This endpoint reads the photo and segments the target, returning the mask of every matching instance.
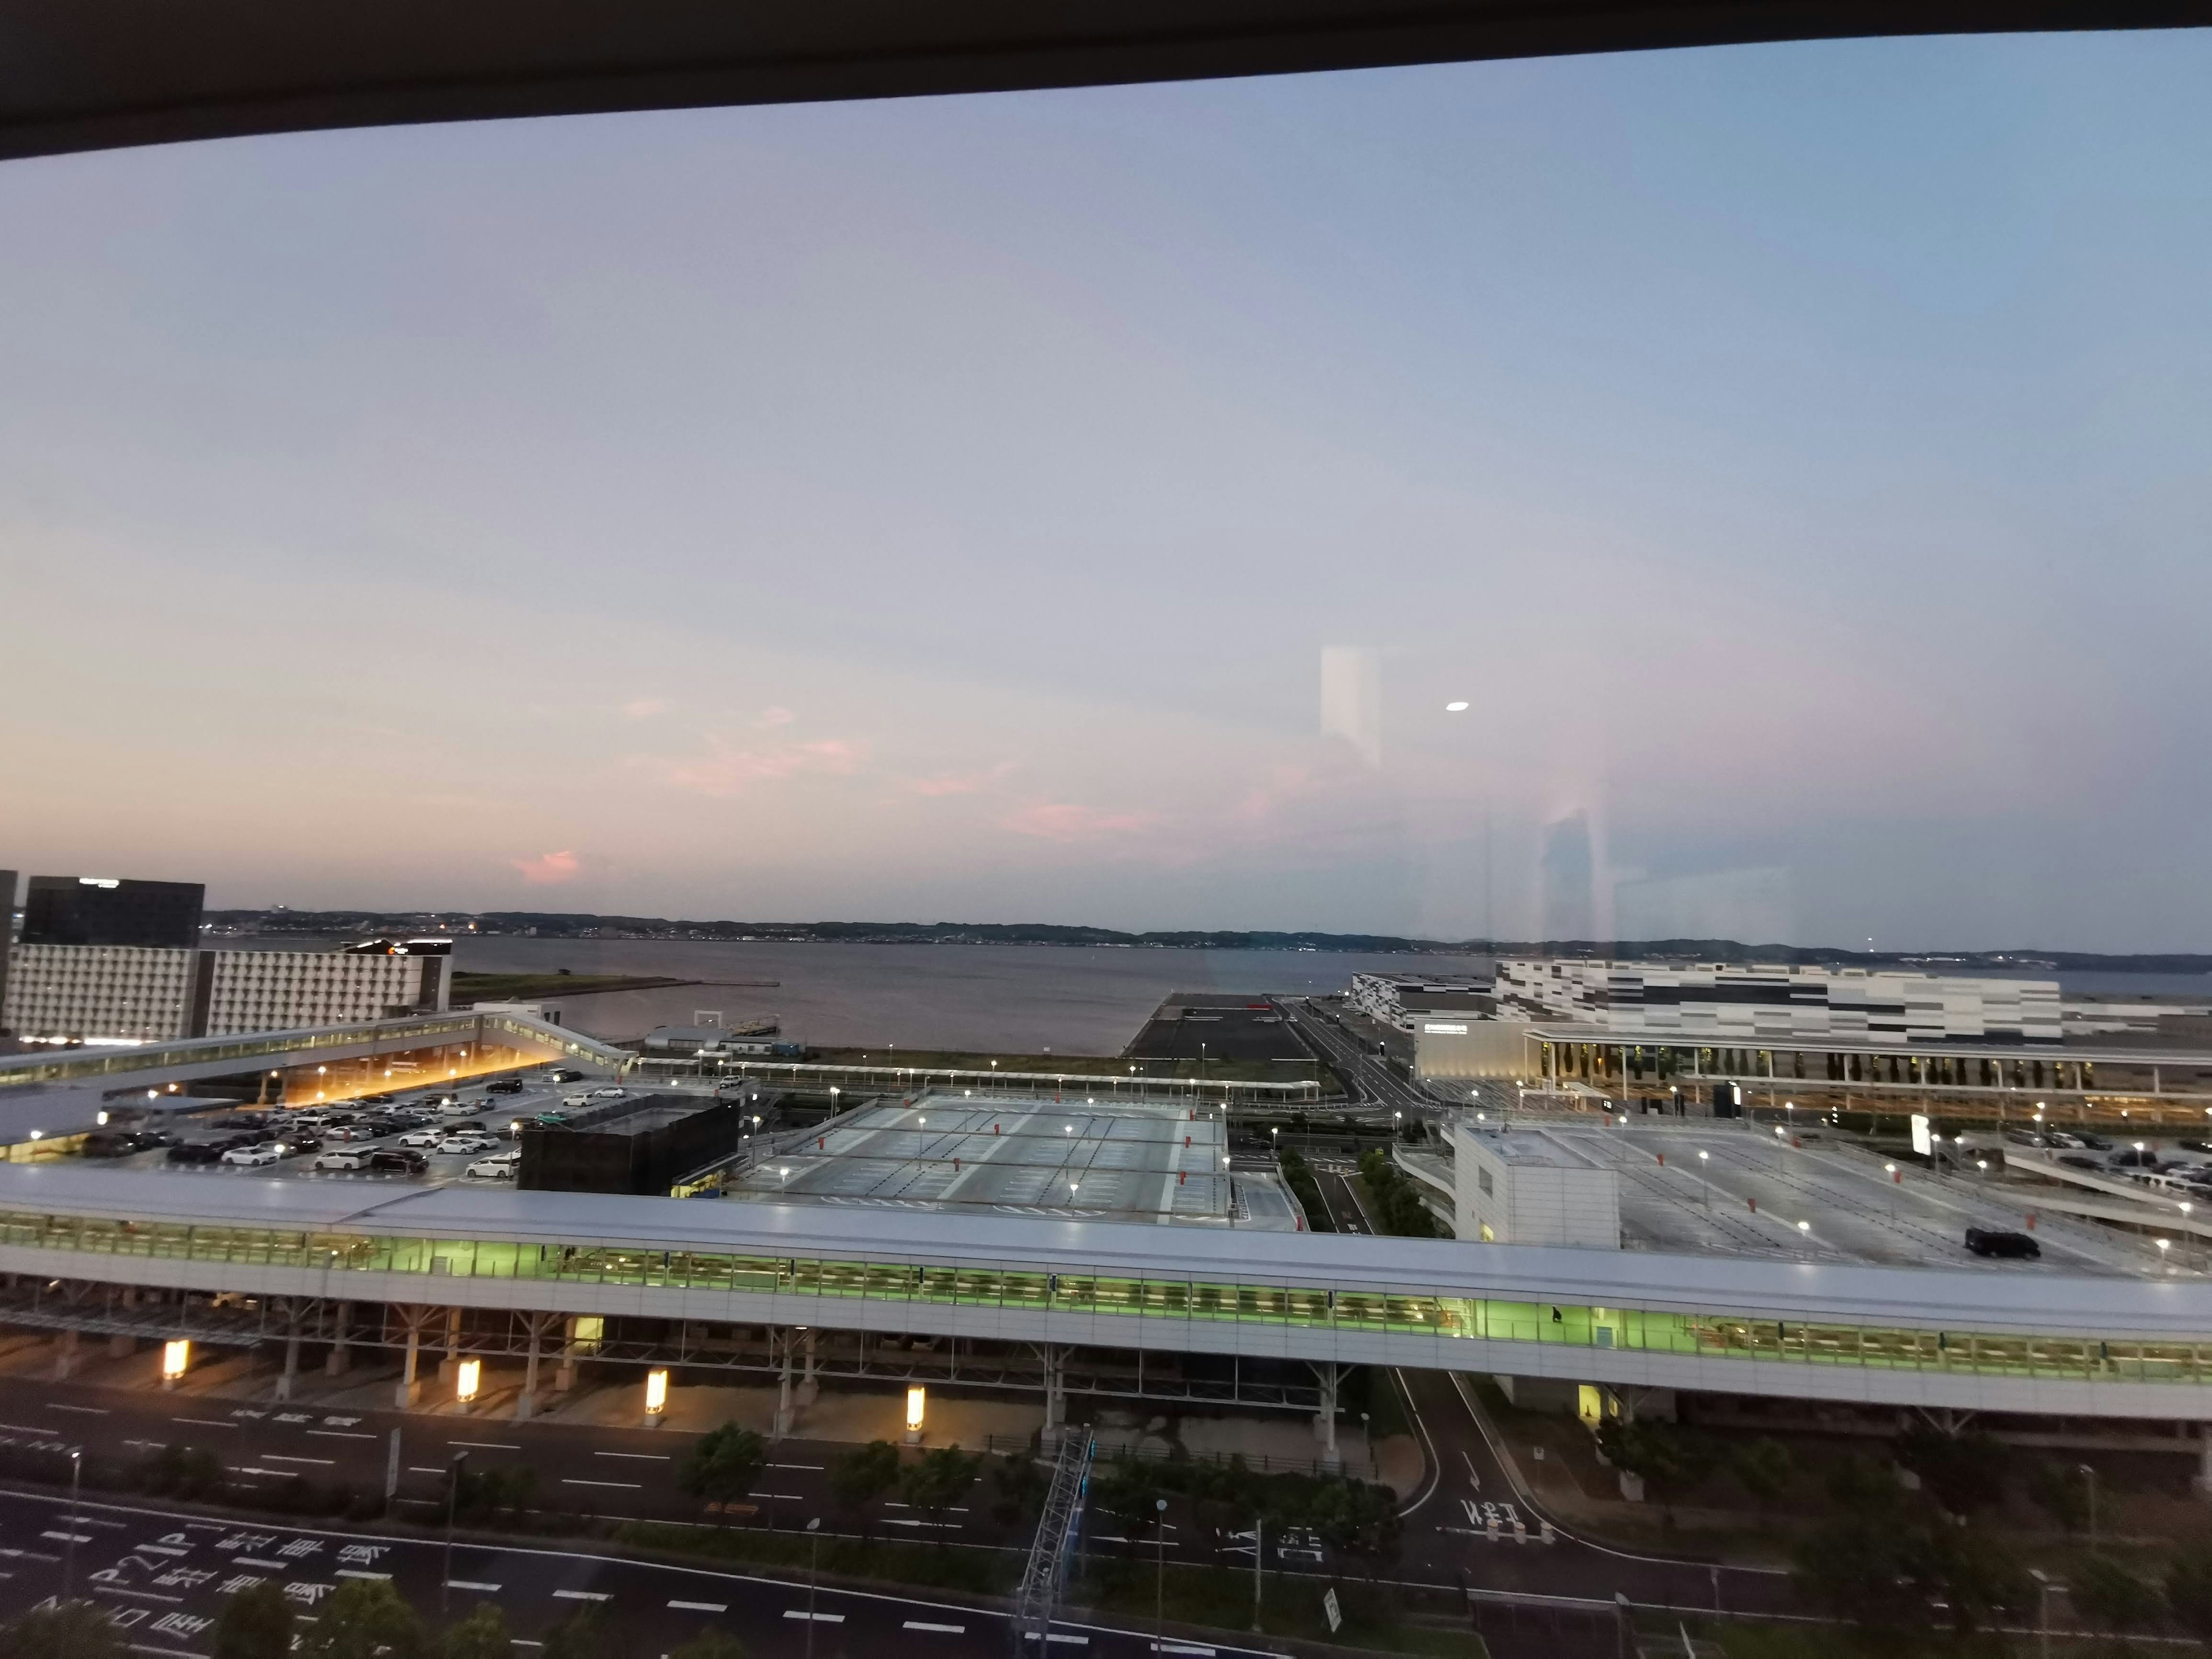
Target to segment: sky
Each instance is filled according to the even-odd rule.
[[[2203,647],[2212,539],[2212,33],[2181,33],[1805,44],[1105,89],[281,136],[0,165],[0,866],[208,882],[210,904],[569,910],[766,920],[957,920],[1519,937],[1565,929],[1927,949],[2212,950],[2212,711]]]

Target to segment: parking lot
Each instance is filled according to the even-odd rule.
[[[1747,1120],[1697,1127],[1647,1127],[1631,1119],[1631,1127],[1613,1130],[1545,1126],[1536,1131],[1558,1142],[1564,1158],[1619,1170],[1622,1231],[1631,1249],[1780,1256],[1802,1260],[2035,1272],[2038,1261],[1995,1261],[1971,1255],[1963,1245],[1966,1228],[2031,1231],[2041,1248],[2040,1267],[2075,1273],[2160,1273],[2184,1267],[2166,1261],[2146,1237],[2059,1213],[2050,1206],[2047,1193],[2006,1176],[2003,1158],[1992,1146],[1970,1147],[1940,1176],[1917,1162],[1884,1158],[1842,1137],[1805,1127],[1784,1134]]]
[[[241,1109],[162,1126],[167,1137],[186,1147],[222,1148],[250,1134],[271,1138],[215,1152],[213,1162],[185,1161],[175,1146],[160,1146],[121,1157],[87,1159],[108,1168],[160,1171],[192,1179],[308,1179],[438,1186],[457,1182],[507,1185],[519,1158],[516,1122],[562,1109],[563,1101],[611,1087],[601,1079],[556,1082],[551,1067],[506,1074],[523,1085],[516,1093],[488,1091],[501,1078],[409,1086],[356,1100],[295,1110]],[[395,1168],[394,1152],[415,1154],[404,1162],[420,1167]],[[486,1164],[502,1163],[506,1173],[495,1176]],[[473,1136],[472,1148],[461,1150],[458,1139]]]

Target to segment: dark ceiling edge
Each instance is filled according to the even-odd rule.
[[[1456,6],[1315,27],[1218,29],[1087,39],[1013,40],[973,48],[681,62],[645,70],[591,68],[526,75],[430,75],[380,84],[333,84],[276,92],[0,118],[0,160],[289,131],[595,113],[1047,89],[1827,39],[2181,28],[2212,25],[2212,0],[2134,0],[2122,7],[2073,0],[2024,5],[1984,0],[1912,5],[1903,0],[1741,0],[1692,6],[1533,4],[1471,16]]]

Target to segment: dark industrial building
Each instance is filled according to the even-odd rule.
[[[573,1115],[565,1127],[526,1128],[517,1185],[523,1189],[665,1195],[679,1179],[738,1151],[741,1115],[738,1104],[687,1095],[661,1094],[621,1101]]]
[[[27,945],[193,949],[198,945],[204,896],[204,884],[104,878],[31,876],[26,884],[21,943]]]

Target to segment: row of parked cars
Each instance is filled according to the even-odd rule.
[[[370,1095],[342,1105],[312,1107],[227,1128],[206,1138],[187,1142],[159,1132],[131,1132],[101,1151],[112,1156],[166,1146],[167,1162],[181,1165],[220,1164],[241,1168],[264,1167],[286,1158],[311,1158],[310,1168],[326,1172],[424,1173],[430,1152],[465,1155],[491,1154],[468,1166],[465,1174],[479,1180],[513,1180],[520,1150],[501,1151],[500,1139],[482,1120],[466,1115],[494,1095],[518,1093],[526,1086],[519,1077],[491,1080],[482,1102],[465,1102],[455,1092],[407,1104],[389,1095]]]

